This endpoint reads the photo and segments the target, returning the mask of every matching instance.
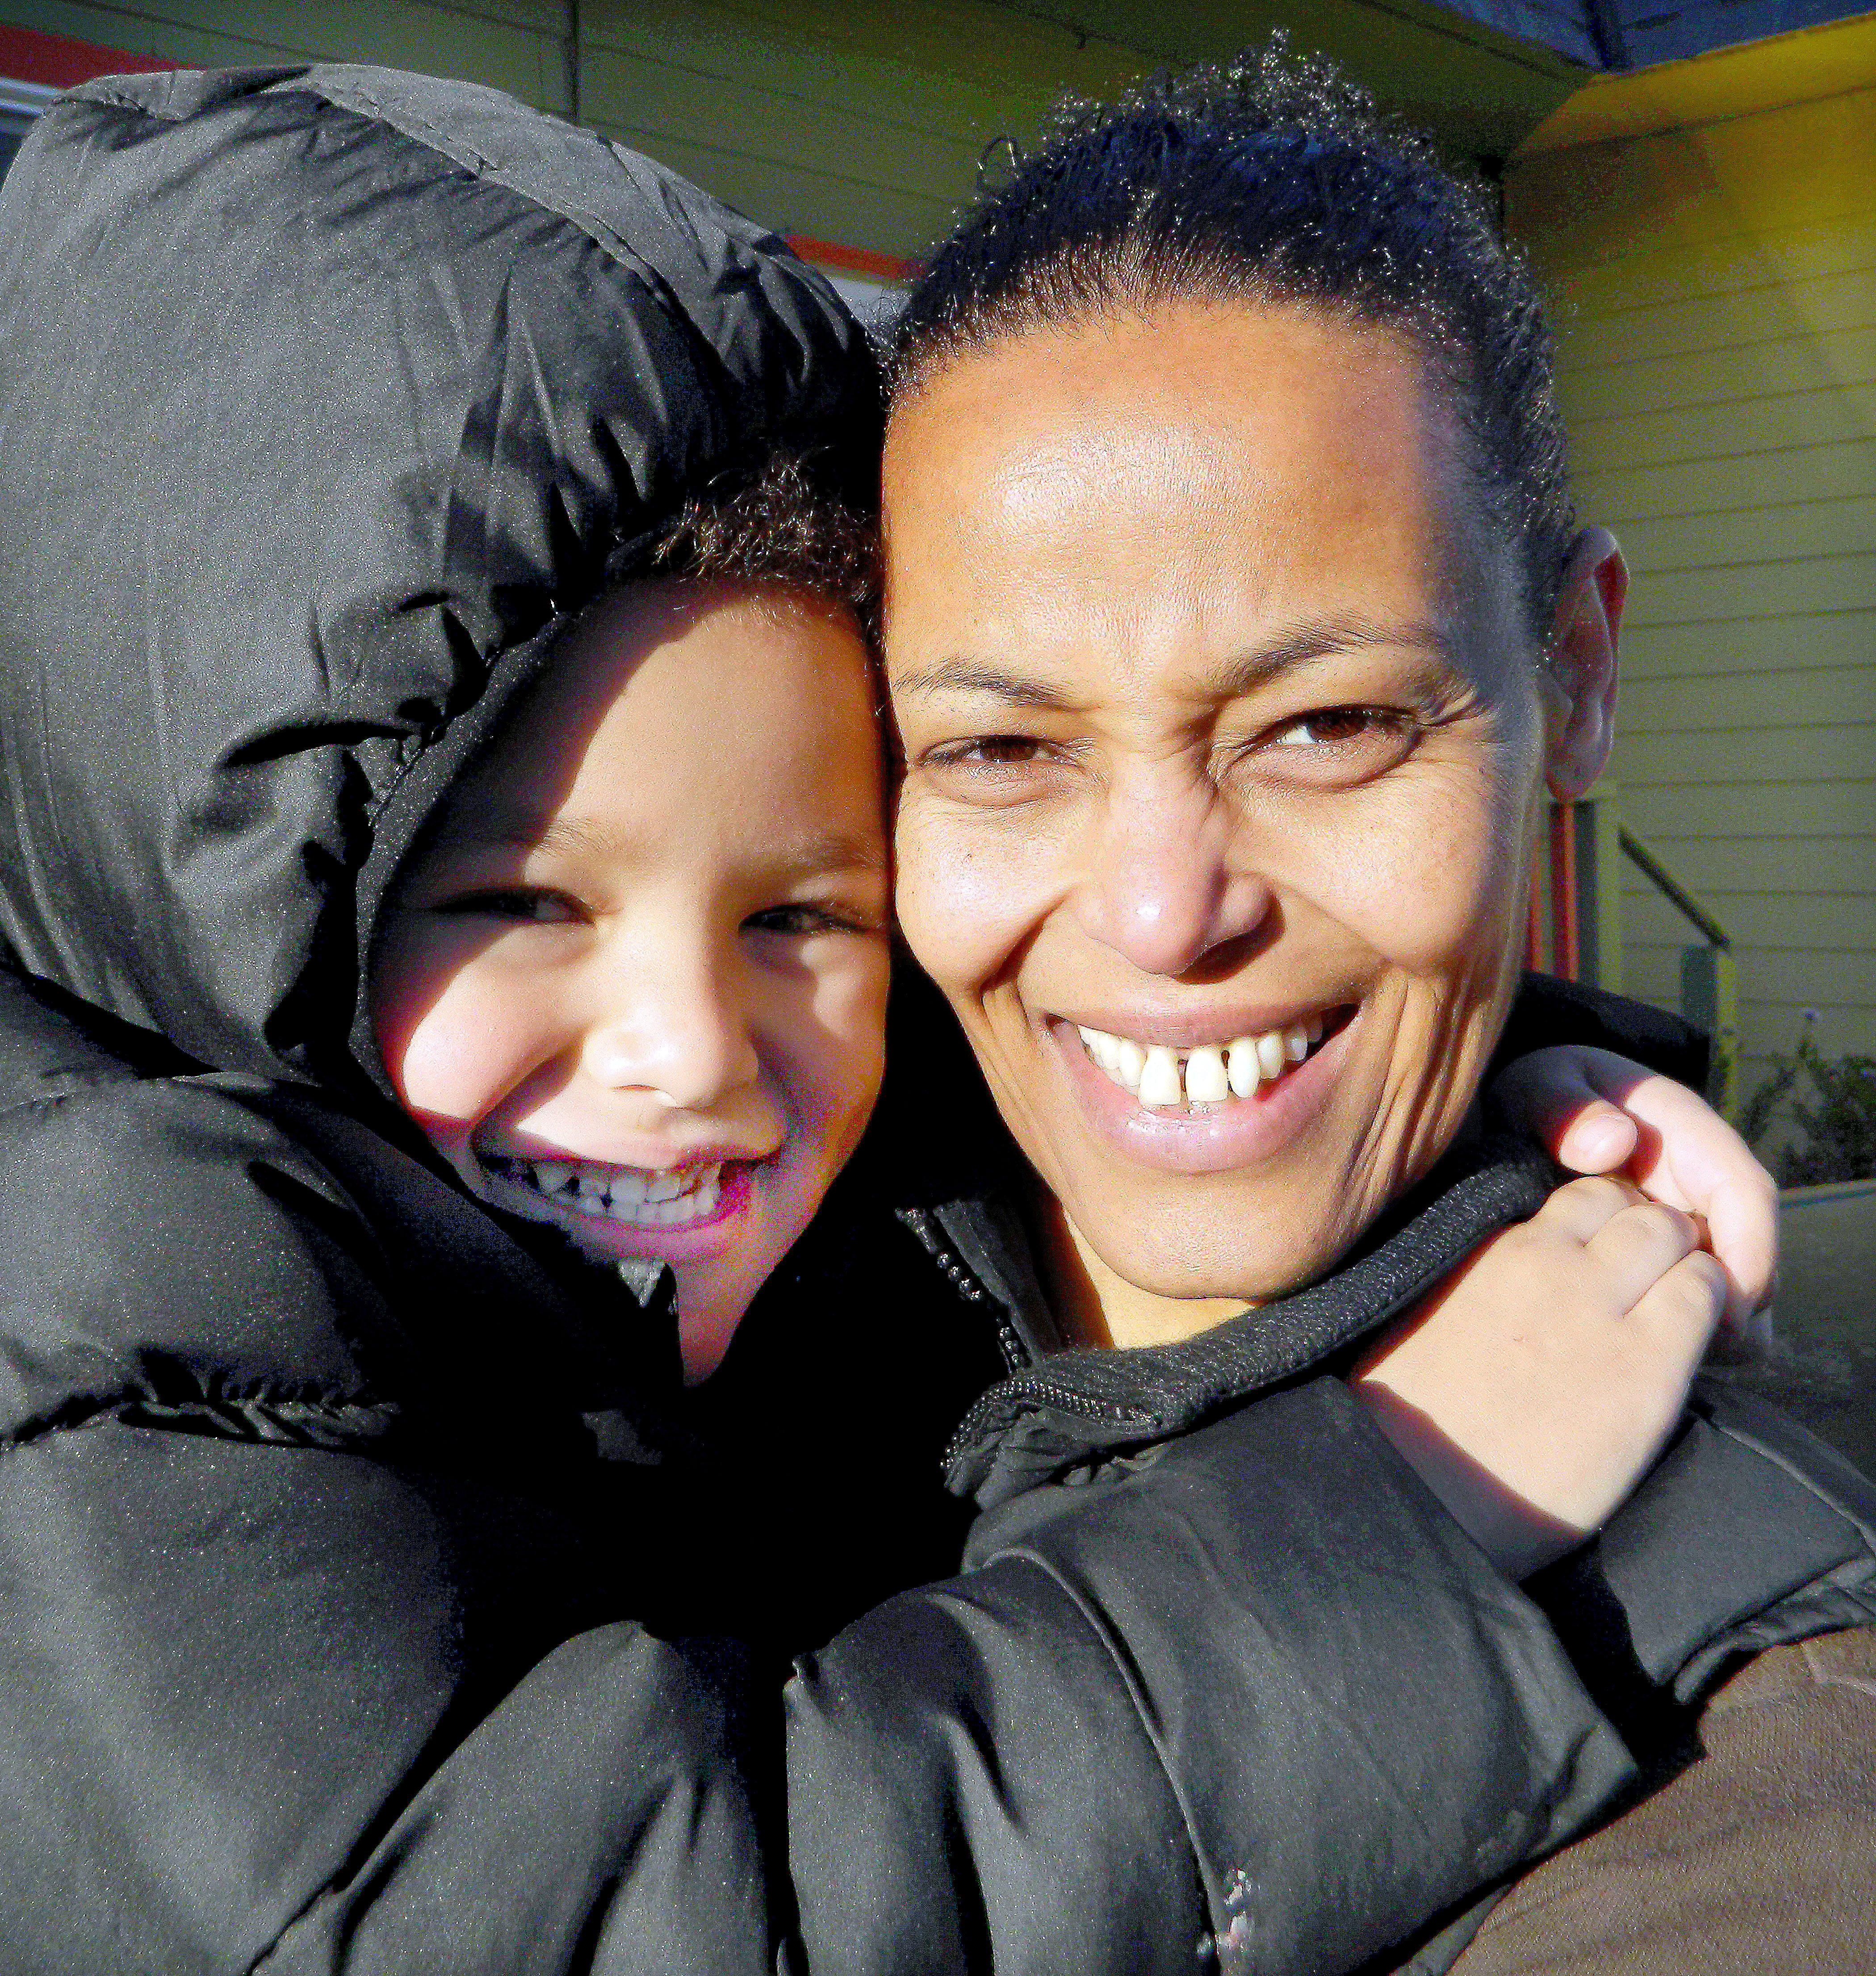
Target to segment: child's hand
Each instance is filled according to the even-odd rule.
[[[1725,1268],[1729,1280],[1720,1337],[1735,1353],[1749,1354],[1769,1344],[1777,1240],[1776,1184],[1737,1134],[1701,1099],[1683,1086],[1609,1052],[1574,1046],[1544,1049],[1519,1059],[1494,1082],[1489,1095],[1516,1127],[1538,1138],[1560,1164],[1581,1174],[1620,1173],[1651,1200],[1696,1214],[1707,1223],[1706,1245]]]
[[[1487,1240],[1407,1318],[1391,1329],[1351,1382],[1379,1425],[1455,1517],[1507,1575],[1519,1579],[1563,1554],[1602,1523],[1645,1473],[1680,1415],[1689,1382],[1706,1349],[1727,1293],[1723,1270],[1700,1247],[1697,1223],[1674,1207],[1644,1201],[1624,1182],[1595,1177],[1561,1187],[1532,1220]]]

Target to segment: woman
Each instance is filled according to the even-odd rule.
[[[389,880],[433,806],[584,598],[622,569],[730,435],[837,432],[864,397],[848,323],[772,242],[651,166],[481,91],[344,69],[127,79],[90,86],[50,114],[6,186],[5,538],[31,580],[0,598],[8,779],[0,1019],[7,1407],[0,1482],[2,1963],[39,1969],[1190,1969],[1196,1948],[1353,1966],[1584,1825],[1633,1774],[1589,1645],[1572,1652],[1326,1376],[1248,1405],[1239,1354],[1174,1389],[1147,1355],[1089,1355],[1142,1398],[1088,1397],[1087,1365],[1022,1379],[973,1417],[956,1464],[992,1507],[971,1525],[913,1484],[926,1447],[1049,1321],[999,1176],[1000,1144],[928,1033],[903,1089],[925,1112],[899,1156],[868,1161],[696,1406],[648,1389],[656,1355],[527,1236],[484,1214],[390,1105],[357,1022],[360,963]],[[1288,1371],[1412,1299],[1551,1183],[1530,1156],[1484,1159],[1421,1216],[1375,1187],[1366,1257],[1279,1308]],[[733,1625],[774,1572],[808,1593],[762,1634]],[[1851,1585],[1865,1553],[1847,1541],[1804,1578]],[[825,1639],[790,1672],[773,1650]]]
[[[1114,111],[1070,112],[940,249],[897,326],[884,476],[888,680],[906,766],[897,825],[900,915],[912,952],[946,994],[1031,1172],[1005,1184],[1000,1225],[1032,1232],[1045,1305],[1074,1340],[1144,1350],[1059,1362],[980,1406],[966,1465],[993,1494],[1012,1459],[1100,1465],[1336,1354],[1384,1315],[1390,1290],[1348,1260],[1416,1209],[1381,1256],[1456,1205],[1489,1155],[1463,1152],[1473,1098],[1516,980],[1530,855],[1545,798],[1579,795],[1607,762],[1625,572],[1611,536],[1572,525],[1543,315],[1525,268],[1498,244],[1483,206],[1322,64],[1288,63],[1278,47],[1259,61],[1153,84]],[[1604,1581],[1592,1553],[1542,1596],[1567,1638],[1615,1601],[1647,1675],[1624,1725],[1638,1748],[1685,1731],[1680,1710],[1734,1656],[1876,1617],[1867,1556],[1832,1597],[1797,1594],[1812,1503],[1740,1452],[1763,1435],[1807,1478],[1842,1468],[1791,1430],[1704,1398],[1671,1456],[1604,1536]],[[1594,1944],[1598,1927],[1625,1937],[1619,1967],[1847,1968],[1876,1869],[1866,1837],[1783,1874],[1744,1876],[1745,1856],[1688,1837],[1787,1800],[1712,1764],[1685,1807],[1637,1829],[1636,1850],[1678,1849],[1677,1906],[1610,1912],[1569,1876],[1545,1881],[1522,1938],[1499,1929],[1492,1968]],[[1476,1271],[1445,1299],[1479,1322],[1415,1335],[1357,1381],[1384,1432],[1423,1454],[1427,1398],[1453,1354],[1475,1351],[1503,1375],[1430,1479],[1488,1548],[1534,1508],[1581,1530],[1600,1524],[1628,1487],[1634,1446],[1619,1422],[1532,1422],[1522,1342],[1493,1336]],[[1807,1837],[1869,1830],[1869,1780],[1824,1721],[1792,1734],[1825,1809],[1781,1837],[1778,1857],[1802,1860]],[[1249,1967],[1343,1966],[1265,1879]],[[1568,1330],[1583,1250],[1532,1252],[1532,1307]],[[1558,1491],[1558,1454],[1608,1431],[1608,1493],[1587,1507]],[[1380,1872],[1386,1856],[1351,1812],[1335,1821],[1340,1871]],[[1694,1564],[1710,1517],[1753,1533],[1742,1553]],[[1868,1631],[1830,1642],[1842,1679],[1868,1681]],[[1698,1512],[1672,1498],[1698,1463],[1726,1478]],[[1620,1327],[1576,1344],[1588,1355],[1625,1349]],[[1477,1492],[1480,1464],[1520,1501]],[[1768,1698],[1815,1682],[1766,1672]],[[1346,1458],[1328,1434],[1311,1461]]]

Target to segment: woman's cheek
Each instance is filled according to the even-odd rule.
[[[1501,938],[1517,888],[1518,842],[1500,842],[1492,803],[1483,801],[1471,776],[1430,779],[1411,804],[1377,805],[1361,828],[1342,840],[1335,884],[1341,903],[1338,917],[1373,950],[1415,975],[1435,975],[1475,967],[1482,947]]]
[[[915,957],[942,988],[963,993],[996,975],[1022,938],[1045,916],[1050,894],[1047,861],[1036,855],[1026,834],[998,819],[970,817],[943,820],[926,815],[913,801],[901,810],[897,843],[897,906],[900,924]]]

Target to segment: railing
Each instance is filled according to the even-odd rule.
[[[1682,949],[1680,970],[1680,1012],[1713,1040],[1709,1095],[1723,1115],[1731,1118],[1737,1105],[1738,1052],[1736,979],[1730,936],[1724,927],[1618,818],[1614,785],[1604,782],[1580,801],[1552,804],[1545,842],[1535,850],[1530,891],[1526,965],[1562,976],[1618,990],[1622,985],[1621,859],[1631,861],[1702,937],[1702,944]]]

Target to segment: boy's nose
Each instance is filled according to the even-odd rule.
[[[581,1051],[581,1068],[596,1082],[613,1089],[645,1088],[677,1109],[705,1110],[759,1076],[759,1059],[747,1025],[729,1000],[710,984],[693,980],[672,983],[666,993],[635,996],[630,1007],[601,1018],[585,1033]]]

